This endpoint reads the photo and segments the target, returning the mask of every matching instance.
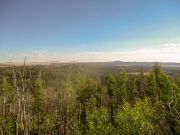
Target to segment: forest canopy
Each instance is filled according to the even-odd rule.
[[[73,72],[65,73],[58,70],[52,70],[47,68],[22,66],[1,69],[0,76],[0,134],[5,135],[56,135],[145,135],[163,135],[180,134],[180,78],[176,77],[172,77],[168,75],[162,70],[160,65],[155,64],[150,72],[146,73],[140,68],[138,74],[129,74],[125,68],[119,70],[119,73],[114,73],[110,72],[101,76],[91,76],[82,72]],[[68,70],[73,70],[72,68]]]

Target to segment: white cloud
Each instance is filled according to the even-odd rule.
[[[40,51],[36,51],[24,53],[1,53],[0,56],[0,62],[10,61],[17,62],[22,62],[25,55],[26,56],[27,56],[29,62],[40,62],[51,61],[68,62],[72,61],[89,62],[97,62],[102,61],[100,62],[111,61],[137,61],[156,62],[154,61],[163,62],[180,62],[180,44],[175,44],[172,43],[168,44],[161,45],[157,48],[143,48],[131,51],[110,52],[93,52],[73,53],[64,53]]]
[[[46,51],[33,51],[32,54],[37,54],[41,55],[42,54],[46,54],[48,52]]]
[[[176,47],[180,46],[180,44],[170,43],[168,44],[164,44],[165,47]]]

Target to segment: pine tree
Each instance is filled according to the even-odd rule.
[[[136,80],[136,86],[138,91],[138,95],[141,99],[142,98],[144,97],[146,93],[145,94],[146,90],[146,82],[145,78],[146,80],[144,73],[142,69],[141,70],[138,74]]]
[[[115,107],[115,103],[114,98],[116,92],[117,84],[116,79],[110,72],[106,77],[106,82],[108,97],[109,109],[110,121],[113,126],[114,122],[114,117],[115,109],[114,111]]]
[[[15,118],[11,111],[11,101],[12,101],[11,99],[13,98],[12,95],[13,94],[11,84],[9,82],[8,77],[3,77],[2,83],[2,87],[3,101],[3,113],[1,117],[2,117],[0,121],[0,125],[4,130],[3,129],[4,133],[5,134],[10,135],[15,132],[15,127],[16,129],[15,124],[16,126],[15,122]]]
[[[155,74],[152,72],[151,72],[148,77],[148,88],[147,95],[151,97],[151,98],[155,98],[156,100],[157,96],[157,84]]]
[[[159,65],[155,65],[154,67],[153,65],[153,72],[155,75],[155,77],[157,85],[157,90],[158,88],[157,94],[160,99],[165,102],[173,100],[172,99],[172,87],[173,89],[172,85],[173,86],[171,81],[165,72],[162,71],[160,66]]]
[[[125,70],[121,70],[118,77],[118,82],[117,86],[118,84],[117,88],[118,86],[117,95],[117,104],[119,105],[126,101],[127,99],[127,88],[128,76]]]
[[[34,118],[34,129],[33,129],[35,133],[39,134],[41,133],[41,129],[43,124],[44,118],[44,103],[43,92],[41,74],[42,74],[41,71],[38,75],[37,79],[36,79],[34,84],[33,99],[33,107],[32,111]]]
[[[10,99],[11,91],[11,87],[9,82],[8,81],[7,77],[3,77],[2,83],[3,97],[3,101],[4,99],[3,103],[4,101],[3,110],[3,115],[7,114],[6,113],[6,109],[8,108],[6,108],[8,100]]]

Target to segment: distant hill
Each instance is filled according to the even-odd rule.
[[[152,70],[152,66],[157,63],[162,66],[163,69],[168,75],[173,76],[180,76],[180,63],[174,63],[168,62],[170,63],[152,62],[124,62],[120,61],[104,62],[76,62],[62,63],[55,61],[52,61],[48,62],[36,62],[26,63],[27,66],[31,66],[34,67],[39,66],[42,68],[46,69],[59,70],[63,72],[73,73],[76,72],[82,72],[91,75],[103,75],[108,72],[111,72],[116,73],[120,71],[120,69],[125,69],[128,73],[133,74],[138,72],[141,70],[145,71],[143,72],[148,72]],[[10,62],[6,63],[1,63],[0,66],[1,68],[5,67],[10,67],[14,65],[17,66],[21,66],[24,64],[22,63],[13,63]]]
[[[104,62],[77,62],[79,61],[66,62],[50,61],[46,62],[27,62],[26,65],[62,65],[77,64],[81,64],[90,65],[88,64],[96,65],[113,66],[139,66],[137,67],[142,66],[153,66],[155,64],[159,64],[164,67],[180,67],[180,63],[168,62],[126,62],[120,61]],[[3,66],[10,66],[14,65],[17,66],[21,66],[25,63],[21,62],[15,62],[17,63],[10,62],[6,62],[4,63],[0,63],[1,68]]]

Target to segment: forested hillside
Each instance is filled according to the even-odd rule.
[[[75,70],[73,65],[65,68],[61,68],[61,70],[57,67],[52,70],[48,68],[40,66],[34,67],[25,66],[9,67],[5,67],[0,70],[0,134],[5,135],[146,135],[180,135],[180,78],[177,76],[169,76],[157,64],[152,67],[150,72],[145,72],[140,68],[138,73],[129,73],[126,68],[122,68],[117,72],[111,72],[107,73],[101,72],[101,75],[97,74],[93,74],[89,71],[84,72]]]

